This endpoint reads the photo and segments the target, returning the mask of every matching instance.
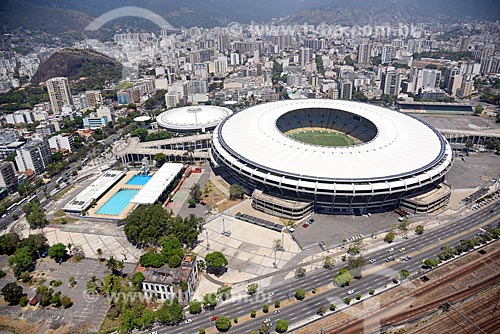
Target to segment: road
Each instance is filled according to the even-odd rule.
[[[274,328],[276,320],[281,319],[287,320],[290,325],[307,319],[315,315],[319,307],[323,306],[328,307],[332,302],[339,306],[343,304],[342,299],[346,297],[348,290],[353,289],[355,293],[351,296],[354,300],[356,292],[366,296],[371,288],[379,290],[392,283],[392,279],[403,269],[407,269],[412,276],[423,271],[421,261],[427,258],[434,258],[441,252],[440,247],[444,245],[453,246],[459,243],[461,239],[468,239],[480,232],[479,227],[492,220],[496,222],[500,221],[500,202],[484,209],[434,230],[401,242],[393,252],[389,253],[387,249],[379,250],[364,256],[368,261],[374,259],[375,263],[367,266],[364,273],[365,277],[359,280],[353,280],[349,287],[324,289],[315,295],[309,296],[303,301],[294,303],[287,307],[280,308],[280,314],[272,315],[274,300],[284,301],[292,298],[297,289],[302,288],[309,292],[313,287],[333,286],[333,277],[339,269],[339,263],[334,270],[321,269],[308,273],[304,279],[288,279],[279,285],[268,290],[272,290],[274,294],[259,293],[242,301],[235,301],[223,304],[210,312],[204,311],[198,316],[192,317],[193,321],[189,324],[181,324],[175,327],[164,327],[158,330],[158,334],[177,333],[197,333],[200,327],[208,328],[215,325],[209,321],[212,316],[228,316],[232,319],[236,317],[241,318],[249,315],[251,309],[257,310],[258,317],[231,327],[231,331],[242,333],[247,333],[253,330],[258,330],[262,321],[266,318],[270,318]],[[262,317],[262,306],[265,302],[270,305],[270,313]],[[395,261],[387,262],[383,260],[390,255],[397,257]],[[398,259],[411,255],[411,260],[406,262]],[[402,252],[398,252],[401,247],[407,248]],[[494,208],[494,213],[489,212]]]

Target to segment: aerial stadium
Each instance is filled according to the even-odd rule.
[[[241,184],[252,194],[254,208],[282,217],[298,219],[312,212],[328,214],[341,213],[361,213],[385,211],[396,208],[404,202],[415,212],[429,212],[441,207],[448,202],[451,190],[444,182],[446,174],[452,166],[452,150],[445,138],[435,129],[419,120],[398,112],[381,107],[355,102],[339,100],[306,99],[282,101],[258,105],[232,115],[222,121],[213,132],[210,156],[214,168],[221,170]]]
[[[192,106],[176,108],[161,113],[156,119],[159,126],[175,133],[199,133],[208,132],[212,130],[224,119],[232,113],[230,109],[222,107],[201,105],[197,106]]]

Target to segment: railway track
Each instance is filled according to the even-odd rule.
[[[468,299],[489,288],[495,291],[500,290],[500,249],[496,242],[488,246],[489,251],[481,256],[477,256],[476,252],[466,255],[470,260],[464,265],[453,269],[450,265],[454,262],[440,268],[450,267],[450,270],[443,275],[426,283],[419,284],[417,288],[413,288],[405,293],[395,295],[390,299],[375,306],[369,307],[343,321],[322,326],[321,333],[350,334],[366,334],[374,332],[380,333],[380,329],[390,330],[409,322],[416,322],[436,312],[446,303],[454,304]],[[459,290],[450,292],[444,295],[438,295],[444,287],[460,281],[487,265],[494,265],[496,272],[472,284],[463,285]],[[420,298],[429,298],[429,301],[417,306],[413,303]],[[473,329],[469,323],[470,333],[482,333],[477,328]],[[438,333],[451,333],[445,328]],[[488,324],[487,328],[496,329],[495,325]],[[488,334],[494,332],[488,330]],[[470,258],[476,256],[475,260]],[[439,297],[432,298],[435,295]],[[453,312],[448,314],[452,316]]]

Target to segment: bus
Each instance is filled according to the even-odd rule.
[[[38,198],[38,196],[36,195],[34,195],[30,197],[27,201],[29,203],[30,203],[34,200]]]
[[[6,209],[6,213],[10,213],[16,206],[17,208],[18,203],[15,203],[13,204]]]

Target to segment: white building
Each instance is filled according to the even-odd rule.
[[[69,152],[73,152],[73,137],[70,133],[66,133],[64,134],[60,134],[52,137],[48,139],[49,147],[54,150],[58,152],[66,150]]]
[[[52,110],[54,114],[61,114],[63,106],[72,106],[73,104],[71,93],[68,80],[66,77],[55,77],[47,80],[47,87],[51,105]]]

